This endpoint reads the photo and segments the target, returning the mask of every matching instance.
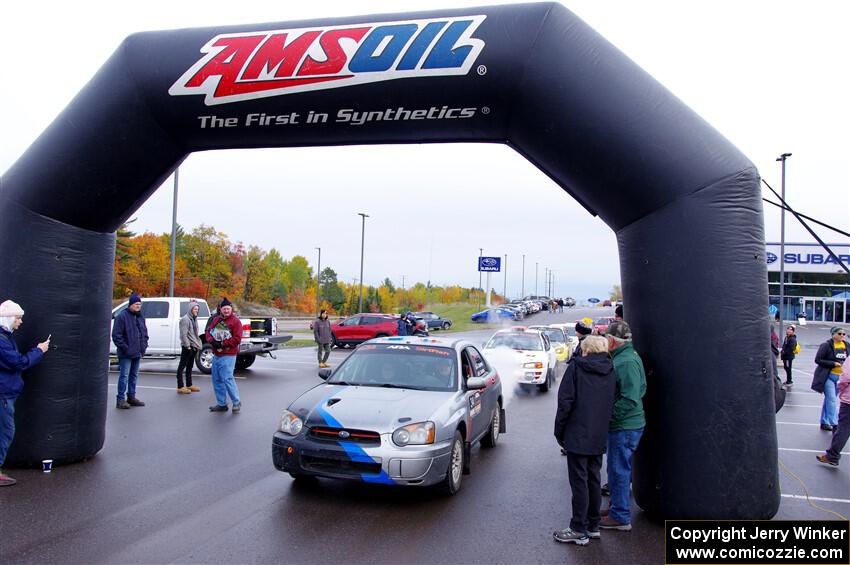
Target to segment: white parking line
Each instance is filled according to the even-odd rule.
[[[776,421],[777,424],[795,425],[812,426],[818,426],[821,424],[813,423],[789,422],[783,421],[782,421]]]
[[[139,389],[150,389],[165,390],[172,391],[176,390],[176,387],[165,387],[149,386],[137,385],[136,388]],[[111,383],[107,386],[112,387],[117,387],[117,384],[113,384]]]
[[[784,451],[800,452],[813,453],[824,453],[824,450],[801,449],[797,448],[783,448],[781,447],[777,450]],[[841,452],[841,455],[850,455],[850,452]]]
[[[807,405],[791,404],[785,403],[784,406],[801,407],[807,407],[822,408],[822,405]]]
[[[782,497],[787,498],[806,500],[812,500],[830,502],[837,502],[839,503],[850,504],[850,500],[846,499],[842,499],[821,497],[817,497],[811,496],[807,497],[803,495],[781,494]]]

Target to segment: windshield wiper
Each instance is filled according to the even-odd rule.
[[[336,381],[328,382],[328,384],[337,385],[351,386],[352,384],[345,381],[339,380],[340,381]]]

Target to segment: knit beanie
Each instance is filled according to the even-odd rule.
[[[5,300],[0,306],[0,317],[7,317],[24,316],[24,311],[18,304],[11,300]]]
[[[842,331],[843,328],[836,326],[831,328],[831,335],[835,335],[837,332]],[[0,305],[0,315],[2,315],[2,305]],[[22,311],[21,314],[23,313]]]
[[[229,298],[224,297],[220,303],[219,306],[219,312],[223,307],[228,306],[232,307],[232,303],[227,299]]]
[[[592,321],[587,318],[583,318],[583,319],[576,322],[575,329],[576,333],[582,335],[590,335],[592,332]]]
[[[128,306],[132,305],[136,303],[141,303],[142,301],[140,296],[136,293],[132,293],[129,299],[129,301]]]

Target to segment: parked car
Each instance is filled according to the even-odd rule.
[[[377,337],[394,336],[398,334],[398,321],[399,317],[389,314],[366,313],[356,314],[342,319],[331,327],[333,339],[333,345],[337,347],[346,347],[355,345]]]
[[[188,312],[190,301],[198,302],[199,307],[197,322],[203,348],[197,353],[195,361],[199,370],[207,374],[211,373],[213,352],[211,345],[206,343],[204,330],[211,313],[207,302],[202,298],[179,297],[151,297],[142,299],[141,314],[145,317],[149,338],[149,344],[145,358],[168,358],[179,357],[181,350],[179,331],[179,320]],[[272,356],[272,352],[278,349],[291,339],[291,335],[275,335],[277,328],[275,318],[238,317],[243,325],[243,335],[236,361],[236,369],[245,369],[253,364],[257,356]],[[129,305],[125,302],[112,310],[112,320]],[[117,351],[114,343],[110,342],[110,355],[116,355]]]
[[[575,299],[571,297],[568,297],[564,298],[564,305],[567,307],[575,307],[576,303]]]
[[[502,319],[516,320],[517,318],[515,312],[509,309],[497,307],[488,309],[472,314],[470,318],[472,322],[481,323],[494,323]]]
[[[499,348],[508,348],[517,352],[513,357],[514,366],[512,378],[522,386],[537,385],[541,392],[547,392],[556,380],[555,370],[557,359],[554,351],[547,337],[539,331],[518,326],[510,329],[501,330],[494,333],[485,345],[483,350],[485,355]]]
[[[423,320],[426,324],[428,329],[437,329],[448,330],[452,325],[452,320],[447,318],[443,318],[437,314],[430,312],[415,312],[414,316]]]
[[[356,349],[336,370],[320,369],[319,376],[327,381],[312,388],[293,401],[282,414],[272,442],[273,463],[278,470],[289,473],[295,480],[322,477],[398,485],[422,486],[437,485],[448,495],[459,491],[464,473],[468,473],[470,448],[477,443],[492,448],[506,428],[500,377],[474,345],[468,341],[411,337],[389,337],[369,341]]]
[[[613,317],[602,317],[595,320],[593,324],[593,331],[595,334],[602,335],[607,330],[608,326],[611,322],[616,319]]]

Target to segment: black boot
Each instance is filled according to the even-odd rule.
[[[127,402],[130,406],[137,407],[141,407],[145,406],[145,403],[134,396],[128,396]]]

